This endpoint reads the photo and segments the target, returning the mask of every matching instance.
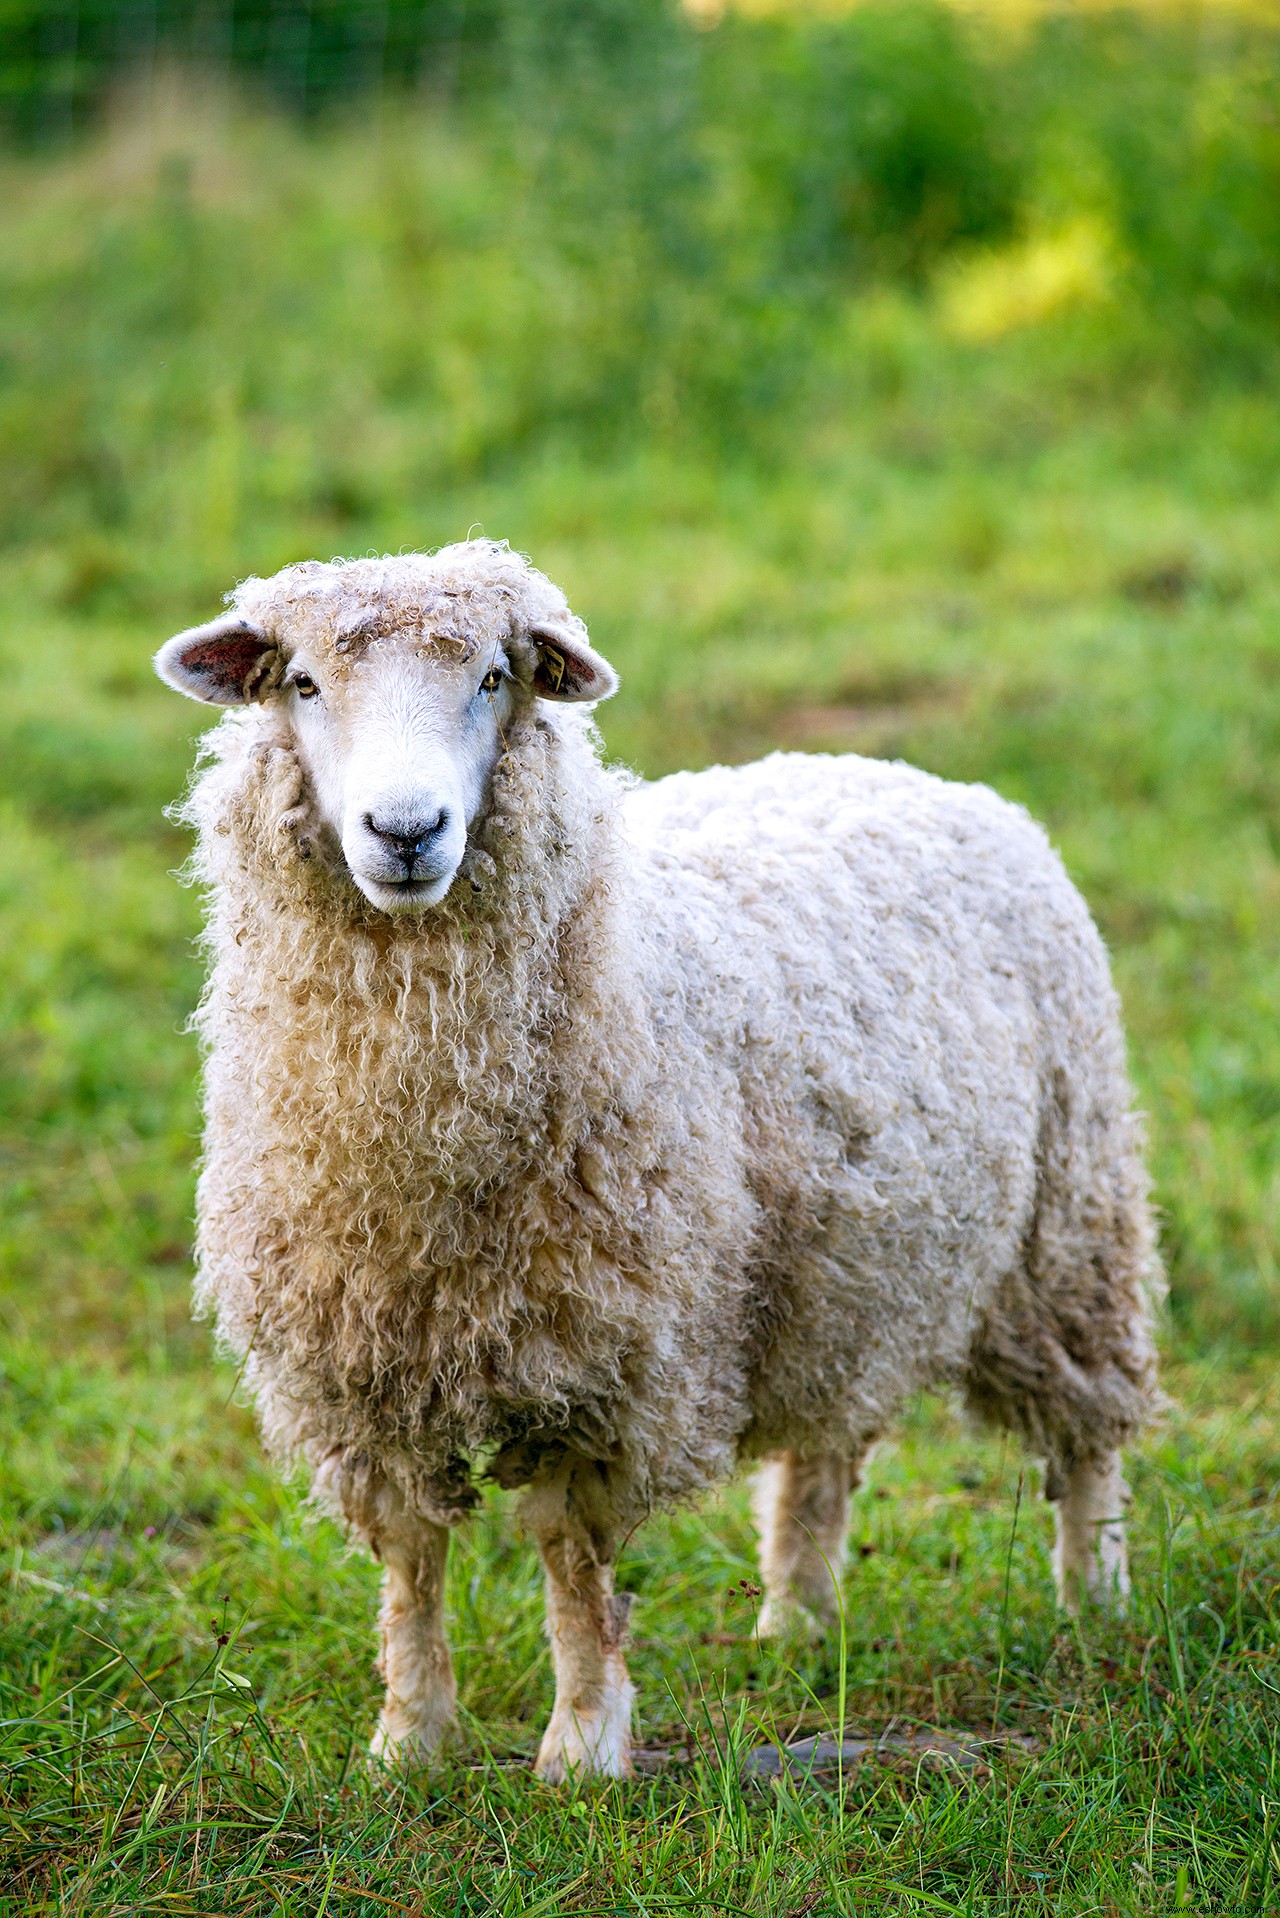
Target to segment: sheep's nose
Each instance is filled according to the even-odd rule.
[[[368,830],[386,843],[407,866],[411,866],[427,849],[445,828],[448,818],[447,809],[439,808],[434,815],[423,817],[409,817],[402,814],[376,810],[365,814],[363,823]]]

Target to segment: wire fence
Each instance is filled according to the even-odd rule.
[[[195,67],[213,87],[236,79],[258,85],[297,113],[311,116],[336,102],[393,86],[451,92],[485,44],[494,0],[10,0],[0,10],[0,131],[23,140],[61,145],[91,121],[104,96],[125,81],[146,88],[163,62]]]

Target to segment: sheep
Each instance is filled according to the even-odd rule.
[[[206,1132],[199,1195],[197,1302],[243,1369],[271,1453],[310,1466],[313,1491],[383,1563],[379,1666],[386,1690],[372,1750],[384,1762],[429,1760],[456,1717],[442,1600],[449,1533],[478,1501],[477,1478],[515,1489],[543,1559],[556,1700],[536,1761],[544,1778],[629,1773],[633,1692],[624,1654],[629,1596],[614,1589],[614,1559],[640,1520],[758,1464],[764,1635],[831,1627],[852,1488],[909,1393],[942,1384],[1045,1461],[1059,1601],[1122,1604],[1127,1587],[1120,1452],[1159,1406],[1151,1321],[1161,1279],[1118,1010],[1102,941],[1041,828],[989,790],[854,756],[786,755],[644,783],[602,763],[592,712],[618,682],[551,581],[503,543],[477,538],[425,555],[304,563],[240,585],[223,616],[168,641],[156,669],[178,691],[230,709],[210,734],[186,807],[207,899]]]

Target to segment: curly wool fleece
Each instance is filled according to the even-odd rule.
[[[319,848],[287,716],[271,698],[222,720],[189,803],[209,895],[205,1160],[199,1199],[199,1296],[244,1367],[275,1451],[374,1473],[426,1520],[453,1522],[474,1498],[473,1469],[518,1485],[565,1456],[602,1461],[634,1514],[693,1493],[761,1454],[857,1457],[919,1385],[951,1380],[978,1413],[1018,1430],[1048,1462],[1051,1494],[1072,1466],[1122,1446],[1157,1403],[1148,1304],[1159,1277],[1115,995],[1100,938],[1044,835],[1017,806],[894,763],[789,754],[642,785],[603,764],[586,714],[527,697],[512,723],[460,875],[442,903],[420,916],[384,917]],[[347,627],[368,634],[452,586],[460,639],[511,634],[556,591],[518,556],[479,541],[438,555],[296,569],[242,589],[236,604],[286,634],[297,620],[336,658]]]

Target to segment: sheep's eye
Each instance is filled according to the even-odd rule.
[[[304,673],[300,673],[294,677],[290,683],[301,699],[309,699],[318,695],[319,689],[314,680]]]
[[[494,668],[488,671],[480,683],[480,691],[490,695],[496,692],[502,683],[502,674],[498,669]]]

